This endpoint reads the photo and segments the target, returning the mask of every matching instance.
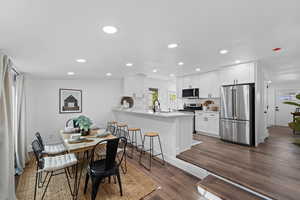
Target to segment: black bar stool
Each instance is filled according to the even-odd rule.
[[[141,145],[138,145],[137,138],[137,134],[139,133],[141,139],[141,143],[143,140],[141,130],[140,128],[128,128],[129,135],[131,136],[131,155],[133,158],[133,151],[135,147],[138,152],[138,147],[142,147],[142,143]]]
[[[151,170],[151,160],[155,158],[154,157],[161,155],[163,160],[162,165],[165,165],[165,162],[163,153],[160,139],[159,134],[158,132],[146,132],[144,135],[142,146],[142,149],[140,153],[139,163],[143,166],[148,170]],[[144,152],[148,152],[149,151],[150,158],[149,159],[149,165],[150,167],[148,168],[142,164],[141,159],[142,159],[142,155]],[[154,144],[153,146],[154,138],[157,137],[158,139],[159,144],[160,148],[160,153],[155,155],[154,154]],[[147,150],[144,149],[144,146],[146,137],[149,137],[150,139],[150,148]]]

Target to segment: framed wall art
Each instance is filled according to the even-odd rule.
[[[63,114],[66,113],[81,113],[82,111],[82,90],[74,89],[61,89],[63,88],[59,89],[59,113]]]

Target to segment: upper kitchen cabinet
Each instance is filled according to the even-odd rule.
[[[183,77],[183,89],[186,89],[195,87],[193,84],[193,77],[189,77],[185,76],[187,77]]]
[[[194,75],[192,80],[193,84],[193,87],[199,88],[199,96],[200,98],[204,98],[219,97],[219,90],[220,86],[219,77],[219,72],[217,71],[211,71],[213,72],[209,72],[195,76]]]
[[[229,67],[227,67],[221,70],[220,71],[221,85],[239,84],[246,83],[254,83],[254,71],[255,64],[253,63],[244,63],[246,64],[241,64]]]

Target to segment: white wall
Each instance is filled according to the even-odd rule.
[[[120,98],[122,95],[123,89],[121,80],[38,80],[30,78],[26,80],[27,106],[27,123],[28,145],[30,146],[34,133],[38,131],[50,142],[55,141],[58,139],[57,135],[59,130],[63,129],[67,120],[73,117],[83,114],[91,118],[94,123],[99,126],[105,125],[107,121],[112,119],[112,114],[111,109],[119,104]],[[78,114],[59,114],[59,88],[78,89],[82,89],[82,113]]]
[[[263,66],[259,61],[257,64],[256,62],[255,73],[255,128],[256,146],[260,143],[264,143],[265,138],[269,136],[265,114],[264,113],[265,109],[264,94],[265,91],[264,84],[266,80],[264,80],[265,75],[264,74]]]
[[[134,97],[134,108],[137,109],[148,109],[149,88],[158,88],[159,94],[159,99],[161,104],[161,108],[164,109],[168,109],[169,107],[168,95],[168,91],[171,91],[176,92],[176,83],[175,79],[173,80],[163,80],[158,78],[154,78],[148,77],[145,75],[137,74],[139,75],[136,75],[124,77],[123,81],[124,87],[123,95],[126,96],[130,96]]]

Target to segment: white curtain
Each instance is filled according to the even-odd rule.
[[[5,55],[0,54],[0,163],[0,200],[15,200],[15,189],[14,176],[15,172],[14,165],[14,140],[12,128],[12,117],[13,119],[12,112],[12,75],[9,69],[11,62],[9,58]]]
[[[25,94],[24,83],[24,75],[21,74],[16,77],[16,82],[15,86],[16,90],[16,97],[15,101],[16,105],[16,112],[15,129],[14,127],[15,143],[16,169],[16,173],[20,175],[25,167],[25,164],[28,159],[28,155],[26,141],[26,114],[25,116],[26,110]]]

